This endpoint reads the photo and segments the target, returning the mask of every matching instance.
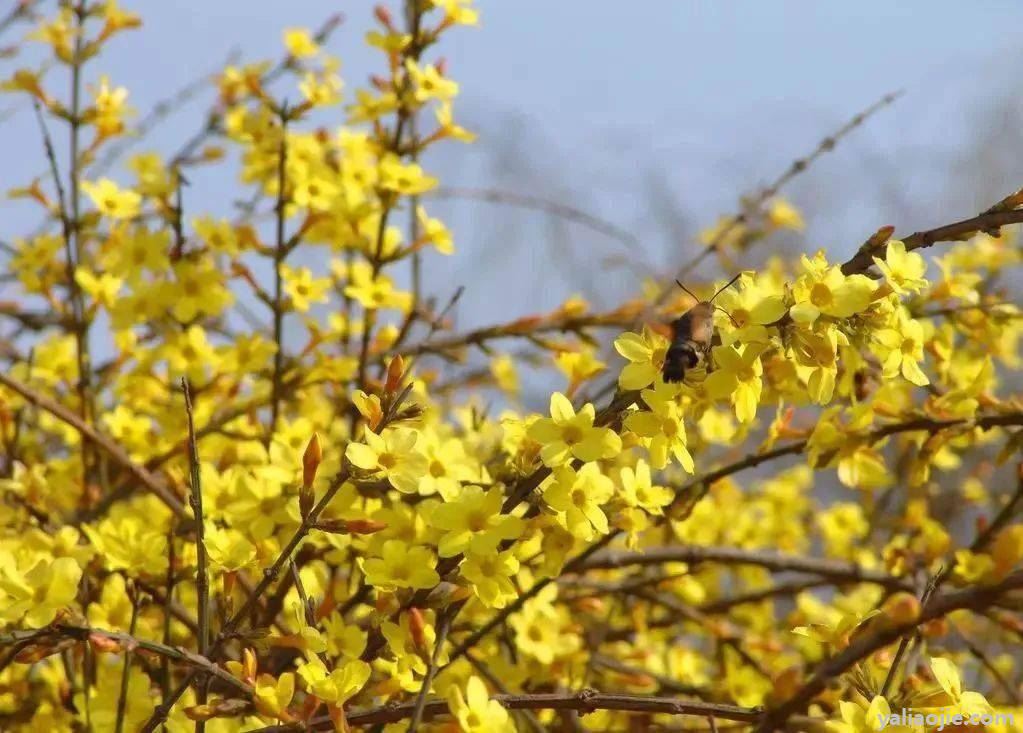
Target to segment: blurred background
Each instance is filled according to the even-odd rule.
[[[457,255],[426,258],[426,280],[442,300],[459,284],[467,287],[455,314],[458,328],[469,328],[555,307],[574,292],[605,308],[638,289],[637,273],[671,274],[698,250],[697,235],[722,215],[737,212],[740,195],[754,193],[848,120],[890,91],[904,90],[902,98],[874,115],[785,189],[784,194],[806,217],[804,233],[786,232],[750,251],[750,268],[770,251],[827,249],[839,259],[880,226],[891,223],[901,233],[970,216],[1019,186],[1023,162],[1023,116],[1018,73],[1023,57],[1023,4],[1015,0],[827,3],[787,0],[762,3],[649,0],[635,3],[534,0],[478,0],[481,27],[450,32],[439,50],[461,87],[455,117],[481,136],[475,145],[445,143],[424,161],[446,186],[536,197],[587,213],[632,237],[603,233],[546,212],[458,196],[426,203],[454,229]],[[373,22],[369,0],[295,0],[287,3],[244,0],[122,0],[123,7],[143,14],[143,29],[120,36],[99,61],[89,64],[89,81],[107,71],[113,84],[126,86],[140,120],[160,101],[219,68],[233,51],[244,62],[282,57],[281,28],[319,25],[334,12],[346,17],[326,46],[342,58],[347,99],[382,65],[382,55],[362,41]],[[3,95],[0,99],[0,156],[5,186],[20,185],[47,172],[32,111],[22,97]],[[215,94],[210,87],[173,104],[173,110],[134,150],[176,151],[200,126]],[[230,215],[240,194],[229,167],[195,169],[185,203],[190,212]],[[0,201],[0,238],[9,241],[38,225],[39,212],[31,203]],[[697,271],[706,279],[721,275],[710,258]],[[2,60],[5,76],[31,56]],[[64,90],[63,70],[54,70],[49,89]],[[4,46],[28,30],[24,25],[4,35]],[[128,181],[122,166],[109,174]]]

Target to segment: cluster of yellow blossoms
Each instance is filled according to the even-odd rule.
[[[661,379],[671,320],[693,305],[689,297],[648,283],[645,296],[602,314],[575,297],[556,310],[461,334],[450,334],[449,310],[423,294],[430,253],[451,254],[454,236],[428,207],[437,182],[418,162],[434,143],[475,139],[453,119],[458,87],[433,49],[449,30],[479,22],[470,0],[411,0],[399,14],[378,6],[367,42],[382,53],[385,71],[348,97],[327,43],[332,27],[285,30],[282,60],[226,68],[217,80],[218,101],[198,134],[172,158],[150,151],[129,156],[124,180],[105,176],[102,155],[133,132],[126,91],[104,76],[91,86],[80,81],[105,44],[142,21],[110,0],[67,0],[28,35],[52,54],[40,67],[13,69],[0,84],[38,107],[50,174],[10,193],[41,207],[47,225],[7,245],[0,310],[0,730],[130,731],[348,730],[570,730],[579,720],[590,730],[707,729],[724,720],[748,730],[926,730],[915,722],[880,725],[901,709],[971,715],[1018,712],[985,729],[1023,732],[1020,589],[1023,577],[1023,475],[1001,484],[1023,441],[1023,401],[1012,393],[1023,321],[1001,278],[1023,259],[1013,229],[1023,196],[1010,195],[974,226],[898,239],[881,229],[845,264],[823,252],[745,272],[715,300],[715,341],[702,363],[677,384]],[[207,165],[236,163],[245,202],[237,218],[190,211],[184,173],[197,185]],[[542,415],[524,409],[515,360],[491,344],[525,339],[564,382]],[[803,226],[794,207],[775,198],[755,231],[725,219],[704,236],[715,248],[740,252],[777,229]],[[63,102],[49,91],[52,66],[71,73],[75,94]],[[71,161],[62,171],[47,127],[70,133]],[[471,361],[485,355],[482,370],[454,375],[436,365]],[[941,239],[966,239],[928,260],[918,251]],[[754,475],[752,469],[794,457],[782,470]],[[611,346],[625,361],[610,374]]]

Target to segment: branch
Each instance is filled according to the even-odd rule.
[[[663,714],[706,718],[713,715],[716,719],[755,723],[762,714],[762,708],[748,708],[730,705],[680,700],[676,698],[601,692],[587,689],[576,693],[494,695],[490,698],[510,710],[533,709],[563,710],[590,713],[601,710],[647,714]],[[414,708],[414,703],[404,703],[348,712],[346,718],[349,725],[358,726],[388,724],[410,717]],[[447,700],[433,699],[424,704],[424,718],[430,718],[449,713]],[[332,730],[333,723],[326,716],[309,721],[305,730]],[[252,733],[281,733],[298,729],[293,725],[285,724],[261,728]]]
[[[640,248],[639,240],[630,232],[594,215],[573,207],[533,195],[487,188],[441,187],[427,194],[430,198],[447,199],[469,199],[513,206],[539,211],[579,224],[599,233],[616,240],[633,250]]]
[[[201,470],[196,437],[191,392],[187,377],[183,377],[181,381],[186,410],[188,435],[188,453],[191,484],[190,503],[195,517],[197,568],[196,585],[198,625],[197,634],[197,651],[202,656],[207,656],[209,643],[209,618],[210,614],[208,558],[204,538],[205,531],[201,477]],[[207,701],[207,691],[205,685],[201,685],[197,695],[197,704],[204,705]],[[205,721],[196,721],[196,733],[202,733],[205,729]]]
[[[1023,209],[987,212],[971,218],[929,230],[919,231],[902,239],[907,251],[929,247],[936,243],[946,241],[960,241],[984,232],[997,234],[1001,227],[1016,224],[1023,223]],[[842,272],[847,275],[866,272],[873,264],[873,256],[884,257],[887,247],[887,241],[877,244],[868,241],[852,258],[842,265]]]
[[[97,636],[115,641],[127,648],[138,648],[167,659],[181,663],[199,670],[224,682],[250,699],[254,693],[253,688],[206,658],[190,652],[184,649],[138,638],[126,633],[92,627],[67,624],[57,624],[42,628],[14,631],[0,636],[0,647],[15,645],[51,644],[62,639],[72,639],[88,643],[90,637]]]
[[[868,108],[857,114],[832,134],[824,138],[808,156],[797,159],[774,181],[762,190],[751,200],[744,203],[743,210],[731,217],[698,255],[677,272],[676,278],[683,280],[709,255],[716,250],[733,230],[748,220],[750,211],[757,211],[769,199],[776,195],[789,182],[804,171],[820,157],[834,149],[839,141],[865,122],[873,114],[897,100],[901,95],[902,91],[887,94]],[[670,290],[666,287],[657,302],[663,302]]]
[[[830,559],[782,554],[768,550],[748,550],[730,547],[690,546],[666,546],[662,547],[648,547],[638,551],[606,551],[594,556],[576,568],[580,572],[599,569],[616,569],[630,566],[657,565],[670,562],[698,563],[705,562],[754,566],[777,572],[794,572],[809,573],[829,578],[837,582],[862,582],[876,584],[891,588],[907,589],[911,587],[905,580],[882,572],[872,571],[854,563]]]
[[[792,696],[769,711],[756,729],[756,733],[770,733],[781,728],[789,717],[802,711],[831,682],[858,662],[928,622],[945,616],[954,611],[963,609],[980,610],[989,606],[1007,592],[1023,588],[1023,571],[1017,571],[995,585],[975,587],[935,596],[922,608],[918,618],[912,621],[893,625],[857,639],[842,651],[819,664],[810,680]]]
[[[72,427],[86,439],[92,442],[105,452],[118,464],[164,503],[178,518],[186,520],[191,519],[179,498],[160,479],[145,468],[132,460],[125,450],[112,438],[91,425],[62,405],[16,380],[5,373],[0,372],[0,384],[9,388],[31,403]]]

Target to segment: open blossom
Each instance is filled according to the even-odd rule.
[[[543,491],[544,501],[555,510],[563,513],[565,527],[574,535],[583,539],[591,540],[595,532],[602,535],[608,533],[608,520],[601,507],[610,499],[614,491],[613,484],[609,478],[601,473],[595,464],[586,464],[577,472],[567,466],[558,467],[553,473],[553,482]]]
[[[389,481],[395,488],[404,493],[411,494],[417,492],[420,478],[427,468],[427,459],[415,450],[418,437],[417,432],[407,429],[387,429],[380,435],[367,430],[363,437],[364,443],[351,442],[346,449],[346,457],[355,466],[366,471],[378,473]]]
[[[525,524],[521,518],[501,513],[501,507],[504,500],[502,489],[496,487],[486,492],[478,486],[466,486],[451,500],[437,507],[430,517],[430,523],[445,532],[439,542],[438,551],[441,558],[467,552],[477,555],[486,555],[494,552],[502,541],[516,538],[522,534]]]
[[[655,382],[660,377],[668,344],[666,339],[646,328],[641,334],[627,332],[618,337],[614,343],[615,350],[630,362],[622,370],[619,376],[619,383],[622,389],[633,390],[645,388]]]
[[[892,240],[887,243],[885,258],[873,257],[874,262],[884,275],[888,283],[896,293],[903,294],[907,292],[918,292],[928,284],[924,276],[928,266],[922,256],[915,252],[907,252],[905,245],[902,241]]]
[[[550,403],[551,418],[539,418],[528,428],[528,436],[542,445],[541,454],[544,463],[549,466],[559,466],[574,458],[584,461],[593,461],[616,456],[621,449],[621,439],[610,428],[594,426],[595,412],[593,404],[587,404],[577,413],[565,396],[560,393],[553,393]]]
[[[872,280],[861,274],[844,275],[839,266],[827,264],[821,253],[812,260],[804,255],[802,259],[805,272],[797,281],[793,291],[796,303],[790,310],[791,317],[797,322],[805,324],[812,323],[819,317],[847,318],[868,308],[876,288]]]

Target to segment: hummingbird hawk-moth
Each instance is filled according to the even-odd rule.
[[[686,370],[696,367],[702,359],[706,358],[711,348],[714,335],[713,313],[716,308],[727,314],[727,311],[713,304],[715,298],[734,283],[741,275],[737,275],[706,301],[702,301],[677,280],[678,286],[698,301],[692,308],[671,323],[673,336],[666,354],[662,370],[662,375],[665,382],[680,382],[684,380]]]

